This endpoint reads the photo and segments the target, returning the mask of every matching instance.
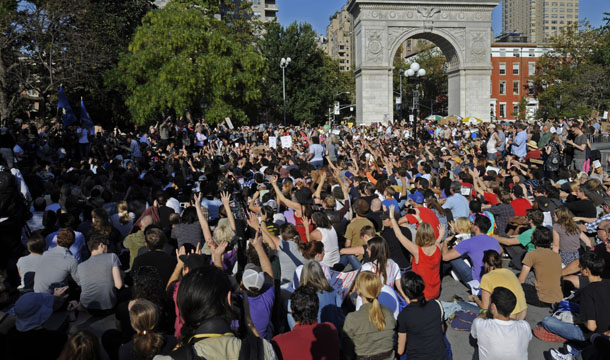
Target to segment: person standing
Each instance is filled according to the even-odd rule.
[[[524,159],[527,154],[527,146],[528,136],[526,130],[526,126],[523,124],[518,124],[517,127],[518,131],[515,136],[511,141],[512,145],[511,153],[518,157],[520,159]]]
[[[575,126],[571,129],[574,136],[574,140],[567,140],[565,143],[574,148],[574,153],[572,163],[572,168],[578,171],[582,171],[583,165],[586,160],[586,148],[588,145],[588,141],[586,136],[583,132],[580,126]]]

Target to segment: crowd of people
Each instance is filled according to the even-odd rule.
[[[527,359],[531,336],[565,345],[547,355],[557,359],[603,359],[610,355],[610,182],[606,163],[588,140],[602,132],[599,120],[572,120],[444,125],[420,122],[414,139],[411,123],[307,127],[264,125],[235,127],[228,121],[215,126],[169,117],[155,126],[95,131],[85,126],[62,127],[59,120],[14,122],[0,130],[0,311],[0,352],[2,359],[368,359],[452,359],[452,345],[445,336],[449,322],[462,312],[474,315],[466,324],[480,359]],[[440,302],[445,277],[453,277],[470,295]],[[529,307],[546,309],[549,316],[533,320]],[[114,319],[113,325],[102,328],[90,325],[101,319]],[[533,330],[527,320],[539,322]]]

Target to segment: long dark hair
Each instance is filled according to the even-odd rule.
[[[218,268],[206,265],[189,272],[183,279],[180,285],[177,296],[177,303],[180,315],[184,322],[181,332],[181,336],[180,343],[185,344],[201,325],[203,322],[212,318],[220,318],[226,320],[228,324],[231,319],[231,307],[228,301],[228,295],[231,290],[231,285],[228,278],[224,272]]]
[[[388,280],[387,275],[386,267],[389,254],[389,248],[387,242],[382,237],[376,236],[368,241],[367,245],[368,245],[370,252],[370,262],[376,266],[376,272],[382,279],[382,283],[384,283]]]
[[[332,228],[332,224],[330,220],[326,214],[322,212],[318,211],[317,211],[312,214],[312,219],[315,223],[318,228],[330,229]]]
[[[71,338],[67,341],[62,352],[58,358],[58,360],[96,360],[102,358],[99,345],[99,342],[96,335],[87,330],[82,330],[78,332]]]

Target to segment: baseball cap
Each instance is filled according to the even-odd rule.
[[[247,264],[242,277],[242,281],[245,288],[252,291],[259,291],[263,287],[265,278],[263,272],[259,267],[252,264]]]
[[[418,204],[422,204],[424,201],[424,195],[419,192],[415,192],[415,193],[409,195],[408,197],[416,203]]]
[[[204,266],[206,263],[204,256],[203,256],[199,254],[191,254],[187,255],[181,255],[179,258],[189,270],[193,270]]]

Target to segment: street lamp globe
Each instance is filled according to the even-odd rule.
[[[415,62],[410,65],[410,69],[414,71],[415,72],[416,72],[420,69],[420,65],[416,62]]]
[[[417,75],[418,77],[422,77],[426,75],[426,70],[422,68],[417,71]]]
[[[411,68],[405,71],[405,75],[408,77],[411,77],[415,75],[415,71]]]

